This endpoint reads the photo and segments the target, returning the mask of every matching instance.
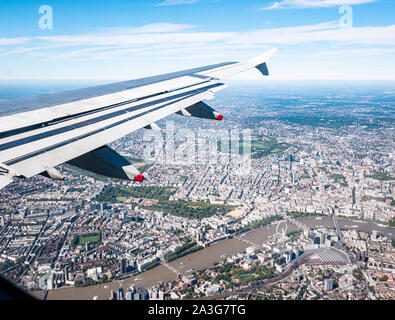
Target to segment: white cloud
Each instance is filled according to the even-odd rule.
[[[22,44],[26,43],[32,39],[29,38],[0,38],[0,45],[15,45]]]
[[[273,44],[290,45],[319,42],[338,42],[348,44],[359,44],[368,45],[372,44],[388,46],[395,45],[395,25],[388,26],[368,27],[364,27],[345,29],[340,28],[337,21],[333,21],[325,23],[293,27],[260,29],[243,32],[156,32],[142,32],[96,33],[88,34],[38,37],[34,39],[54,45],[61,46],[116,46],[120,47],[135,46],[147,46],[164,44],[184,46],[189,44],[198,43],[206,46],[222,44],[254,45],[261,44],[269,45]],[[176,29],[178,27],[174,26],[172,28]],[[143,30],[144,27],[138,29]]]
[[[163,33],[183,31],[189,29],[196,27],[192,25],[183,24],[167,23],[155,23],[153,24],[149,24],[138,27],[128,27],[108,28],[103,31],[108,33],[109,32],[127,34],[156,33]]]
[[[374,27],[365,27],[345,29],[341,29],[336,21],[314,25],[309,25],[296,27],[265,29],[242,33],[232,39],[231,42],[236,43],[244,43],[253,44],[260,43],[285,45],[321,42],[337,42],[345,44],[374,45],[379,45],[390,46],[395,45],[395,25]]]
[[[318,43],[324,43],[350,45],[381,45],[386,47],[395,46],[395,26],[362,27],[346,29],[340,29],[337,21],[331,21],[325,23],[292,27],[259,29],[242,32],[199,32],[189,29],[193,26],[162,23],[147,25],[139,27],[116,29],[105,32],[85,34],[51,36],[27,38],[0,39],[0,43],[6,50],[1,54],[6,55],[41,51],[54,57],[58,54],[62,58],[71,57],[78,58],[78,53],[84,58],[88,55],[101,56],[97,53],[101,51],[106,55],[113,50],[118,57],[122,52],[128,53],[136,51],[145,53],[153,51],[157,52],[163,50],[202,50],[219,50],[233,48],[245,48],[296,45]]]
[[[230,32],[226,33],[204,32],[192,32],[188,33],[160,33],[138,34],[85,34],[69,36],[59,36],[37,37],[37,39],[51,43],[63,44],[69,46],[107,46],[111,45],[124,47],[127,46],[139,46],[165,43],[174,44],[199,43],[206,43],[222,41],[231,39],[234,34]]]
[[[157,6],[172,6],[186,4],[191,4],[196,3],[199,1],[197,0],[166,0],[156,5]]]
[[[269,6],[261,8],[260,10],[273,10],[277,9],[298,8],[311,8],[330,7],[342,5],[356,5],[374,2],[378,0],[283,0],[281,1],[277,1],[273,3]]]
[[[125,78],[136,77],[229,60],[234,61],[246,59],[276,46],[282,49],[276,57],[276,63],[273,67],[280,66],[281,70],[272,70],[274,74],[286,77],[292,68],[307,69],[309,78],[322,74],[329,78],[335,78],[338,72],[342,79],[361,67],[369,54],[369,77],[373,77],[377,66],[376,77],[384,77],[380,63],[391,66],[392,56],[395,51],[395,25],[386,26],[340,29],[337,20],[324,23],[291,27],[258,29],[240,32],[198,32],[193,26],[162,23],[131,27],[109,29],[94,33],[25,38],[0,39],[0,66],[17,65],[24,70],[36,68],[37,77],[42,75],[40,67],[44,70],[47,77],[72,77],[73,72],[92,75],[92,78],[118,77]],[[394,72],[388,72],[387,78],[395,78]],[[301,71],[294,76],[300,77],[306,71]],[[2,70],[1,77],[7,77],[6,71]],[[344,63],[339,67],[335,67],[335,62]],[[55,70],[59,72],[54,75]]]
[[[203,52],[208,54],[222,51],[225,57],[230,50],[241,51],[248,48],[264,49],[274,46],[287,46],[317,44],[339,44],[349,46],[380,46],[388,48],[395,45],[395,25],[374,27],[364,27],[345,29],[340,29],[337,20],[324,23],[292,27],[259,29],[242,32],[199,32],[189,29],[193,26],[163,23],[109,30],[105,32],[85,34],[51,36],[27,38],[0,39],[0,45],[4,49],[1,53],[2,57],[26,53],[33,57],[37,57],[53,59],[86,59],[93,58],[98,59],[124,56],[129,57],[133,54],[157,55],[176,54],[196,54]],[[37,54],[41,51],[44,55]]]
[[[395,53],[395,48],[391,48],[371,47],[372,48],[368,48],[346,49],[338,49],[327,51],[322,51],[306,54],[309,56],[321,56],[319,57],[328,56],[374,56],[387,54],[391,54]]]

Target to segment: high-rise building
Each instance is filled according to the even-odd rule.
[[[127,289],[126,296],[125,294],[125,299],[126,301],[130,301],[134,299],[133,298],[134,294],[132,293],[130,289]]]
[[[199,243],[202,239],[202,234],[199,232],[197,232],[196,235],[196,242]]]
[[[47,280],[47,290],[51,290],[54,289],[54,277],[52,272],[50,272],[50,273]]]
[[[137,268],[136,267],[136,259],[132,258],[131,258],[129,259],[128,259],[127,263],[129,268],[130,267],[133,269]]]
[[[133,297],[133,300],[137,300],[135,301],[141,300],[140,295],[139,293],[135,293]]]
[[[121,286],[120,288],[119,286],[118,291],[118,300],[124,300],[124,292]]]
[[[140,293],[140,299],[143,300],[149,300],[149,295],[148,290],[143,287],[141,287],[138,290],[139,295]]]
[[[157,288],[155,287],[151,287],[153,288],[149,288],[148,291],[149,296],[149,300],[157,300],[158,295],[157,294]]]
[[[356,261],[360,261],[362,257],[361,254],[361,253],[359,250],[356,254]]]
[[[164,300],[164,292],[162,288],[160,291],[159,289],[158,296],[158,300]]]
[[[328,279],[324,280],[324,287],[325,291],[328,291],[333,290],[334,282],[332,279]]]
[[[121,258],[119,261],[120,269],[120,273],[123,274],[127,273],[127,260],[125,258]]]
[[[110,298],[108,299],[113,300],[117,300],[117,295],[114,290],[111,290]]]
[[[294,250],[295,256],[298,257],[303,254],[303,251],[300,247],[296,247]]]
[[[285,258],[287,263],[288,263],[295,259],[295,254],[294,252],[290,252],[288,251],[283,254],[283,255]]]
[[[323,245],[325,245],[326,241],[326,232],[323,231],[319,233],[320,240],[320,244]]]
[[[361,260],[364,262],[368,261],[366,260],[367,256],[367,251],[363,251],[362,253]]]
[[[135,294],[136,292],[136,288],[134,284],[133,283],[130,287],[130,292],[131,290],[132,294]]]

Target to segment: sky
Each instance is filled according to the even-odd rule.
[[[244,61],[273,48],[280,48],[269,64],[271,79],[308,80],[395,80],[395,0],[176,0],[114,0],[110,1],[94,0],[75,1],[47,0],[38,1],[32,0],[1,0],[0,5],[0,79],[79,80],[125,80],[229,61]],[[254,80],[260,78],[258,71],[254,70],[237,76],[236,80]]]

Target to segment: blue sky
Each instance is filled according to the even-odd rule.
[[[225,61],[238,61],[250,58],[274,47],[281,49],[270,63],[272,79],[340,79],[395,80],[395,1],[391,0],[239,0],[161,0],[63,1],[11,1],[1,0],[0,5],[0,79],[88,79],[113,80],[130,79]],[[39,8],[44,5],[51,6],[53,13],[53,29],[43,29],[39,28],[39,20],[45,15],[39,13]],[[340,26],[339,21],[349,9],[340,14],[339,9],[345,5],[352,9],[352,25]],[[259,79],[256,71],[242,74],[236,79]]]

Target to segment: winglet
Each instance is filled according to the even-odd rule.
[[[217,67],[209,70],[198,73],[200,75],[206,76],[216,80],[228,78],[233,76],[237,74],[248,70],[256,67],[259,71],[265,75],[268,75],[268,71],[266,63],[268,62],[270,57],[271,57],[276,53],[278,49],[272,49],[252,59],[238,63],[234,62],[221,67]],[[220,88],[223,89],[223,87]]]
[[[261,75],[267,76],[269,75],[269,71],[267,65],[267,61],[279,50],[276,48],[271,50],[270,50],[259,56],[247,61],[247,63],[251,64],[263,74]]]
[[[274,48],[258,56],[247,61],[247,63],[254,65],[256,67],[268,61],[278,50],[278,48]]]

